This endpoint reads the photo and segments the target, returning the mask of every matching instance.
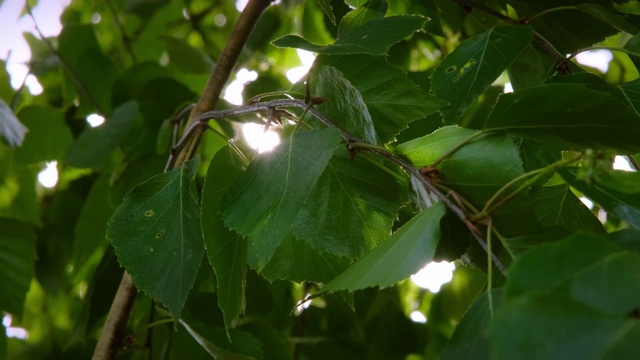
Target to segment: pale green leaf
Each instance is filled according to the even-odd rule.
[[[359,260],[340,275],[331,281],[322,289],[322,293],[344,290],[353,291],[375,286],[386,287],[393,285],[415,273],[428,262],[432,261],[440,238],[440,220],[445,215],[446,207],[441,203],[437,203],[421,213],[405,224],[377,247]]]
[[[575,84],[551,84],[521,90],[513,93],[501,95],[484,127],[485,131],[502,131],[521,136],[554,148],[562,147],[567,149],[602,148],[611,148],[630,153],[640,152],[640,119],[633,110],[610,95]]]
[[[431,88],[436,96],[449,102],[450,106],[441,110],[446,124],[455,124],[470,104],[490,86],[518,57],[530,43],[533,35],[532,27],[517,25],[519,26],[506,26],[493,28],[462,43],[441,62],[433,72]]]
[[[222,200],[221,209],[226,225],[230,228],[249,238],[249,258],[260,270],[269,260],[289,229],[340,142],[339,132],[331,128],[326,129],[298,132],[277,147],[273,152],[262,155],[251,164],[244,175],[239,178]]]
[[[228,146],[217,152],[211,161],[207,174],[202,194],[202,216],[201,220],[206,250],[209,262],[212,266],[216,274],[217,296],[218,304],[223,313],[226,327],[244,310],[247,260],[247,240],[236,233],[227,229],[224,225],[220,211],[220,200],[229,187],[244,173],[243,167]]]
[[[297,238],[305,241],[318,251],[336,255],[357,258],[374,247],[391,233],[392,225],[402,202],[402,190],[393,176],[372,164],[358,154],[353,161],[343,149],[338,149],[326,168],[300,212],[293,226],[293,233]]]
[[[274,41],[273,44],[279,47],[289,47],[302,49],[322,54],[385,54],[392,45],[402,40],[422,28],[425,20],[422,16],[404,15],[402,16],[395,16],[386,18],[374,19],[351,31],[336,40],[333,44],[325,46],[313,44],[302,38],[296,35],[286,35]]]
[[[186,163],[181,167],[153,177],[132,189],[107,223],[107,238],[111,241],[119,261],[131,275],[134,283],[139,290],[145,292],[168,308],[176,320],[179,318],[190,290],[193,286],[204,251],[203,240],[200,225],[200,210],[197,200],[191,190],[198,163],[197,158]]]
[[[212,60],[202,51],[192,46],[184,40],[168,36],[162,36],[161,39],[168,53],[171,63],[175,65],[182,72],[190,74],[208,74],[214,65]]]
[[[334,123],[340,128],[372,144],[377,144],[378,142],[376,134],[372,120],[366,105],[360,93],[343,75],[340,71],[330,66],[323,66],[318,76],[316,91],[317,95],[328,100],[319,107],[328,118],[333,119]]]
[[[0,310],[5,311],[21,317],[27,292],[29,289],[35,270],[36,250],[35,235],[31,227],[23,223],[11,219],[0,218],[0,289],[2,289],[2,296],[0,296]]]

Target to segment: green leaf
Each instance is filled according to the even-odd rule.
[[[212,60],[202,51],[192,46],[185,41],[177,38],[166,36],[162,36],[161,39],[167,51],[171,62],[182,72],[190,74],[208,74],[214,65]]]
[[[273,45],[280,47],[289,47],[302,49],[322,54],[334,55],[345,54],[385,54],[392,45],[411,35],[422,28],[425,20],[422,16],[404,15],[371,20],[367,22],[337,39],[333,44],[325,46],[315,45],[300,37],[295,35],[286,35],[272,42]]]
[[[293,225],[293,234],[297,238],[305,241],[318,251],[340,256],[356,258],[375,247],[379,242],[387,238],[391,231],[392,225],[402,202],[402,191],[395,178],[359,155],[353,161],[343,149],[338,149],[320,178],[301,210]]]
[[[0,310],[5,311],[17,316],[22,316],[24,303],[35,271],[34,265],[36,260],[36,252],[35,235],[31,227],[18,221],[2,218],[0,218],[0,288],[3,289],[0,298]]]
[[[34,105],[22,109],[17,115],[30,130],[27,134],[23,146],[18,149],[15,154],[18,162],[22,164],[30,164],[62,159],[68,147],[73,141],[72,135],[64,120],[62,112],[57,109],[51,107]]]
[[[182,320],[179,320],[180,323],[200,346],[201,345],[214,359],[237,360],[251,360],[262,359],[262,351],[260,342],[250,334],[236,330],[232,330],[232,334],[231,339],[234,343],[231,343],[224,333],[215,334],[214,329],[206,329],[203,327],[198,327],[197,330]]]
[[[590,183],[587,180],[578,178],[578,169],[561,169],[559,172],[566,181],[572,186],[612,214],[625,221],[630,225],[636,228],[640,228],[640,193],[639,188],[629,193],[629,187],[619,186],[619,182],[614,181],[610,178],[600,176],[597,181]],[[629,173],[629,177],[634,178],[637,182],[640,175],[637,173]]]
[[[138,106],[136,102],[130,101],[116,108],[111,116],[107,118],[103,125],[85,130],[69,148],[66,154],[65,161],[70,165],[81,168],[91,168],[98,169],[102,166],[132,128],[135,119],[138,114]]]
[[[246,172],[230,189],[227,195],[222,199],[221,209],[226,225],[249,238],[249,258],[260,270],[265,266],[286,234],[313,188],[318,178],[323,172],[340,141],[339,133],[334,129],[328,129],[298,132],[281,144],[272,152],[261,156],[250,165]]]
[[[200,216],[198,202],[191,190],[199,159],[194,159],[186,163],[181,167],[153,177],[132,189],[107,224],[107,238],[111,241],[119,261],[129,272],[137,288],[145,292],[168,308],[176,320],[179,318],[190,290],[194,283],[204,250],[199,218]]]
[[[506,303],[496,315],[490,330],[490,341],[493,359],[557,360],[566,359],[633,359],[640,356],[640,350],[636,345],[636,340],[640,335],[640,323],[636,320],[602,313],[564,296],[539,296],[537,297],[524,297]]]
[[[374,0],[369,2],[366,6],[360,7],[348,13],[341,19],[338,30],[338,38],[339,38],[358,28],[367,22],[375,19],[379,19],[384,17],[388,6],[385,0]]]
[[[441,355],[441,360],[460,359],[490,360],[489,343],[487,336],[487,331],[492,320],[488,296],[489,295],[485,292],[473,303],[457,326],[450,340]],[[501,307],[504,299],[504,289],[492,289],[493,310],[495,311]]]
[[[561,225],[572,231],[583,231],[599,233],[607,233],[598,219],[578,198],[570,189],[568,184],[561,184],[559,185],[539,187],[531,191],[530,195],[540,221],[544,226]]]
[[[326,65],[334,67],[340,71],[361,94],[371,117],[380,140],[385,143],[392,141],[397,133],[406,128],[408,123],[434,113],[448,104],[444,101],[440,100],[425,92],[407,78],[407,74],[401,70],[387,63],[385,57],[368,55],[355,55],[335,56],[321,55],[316,59],[315,67],[321,69]]]
[[[611,148],[630,153],[640,152],[640,144],[637,140],[640,135],[640,118],[629,108],[613,97],[577,84],[551,84],[521,90],[513,93],[501,95],[487,121],[483,130],[488,131],[505,131],[540,143],[554,148],[563,147],[567,149],[601,148]]]
[[[600,311],[619,316],[626,316],[640,305],[640,289],[637,285],[640,278],[640,254],[625,249],[596,235],[590,234],[577,234],[563,241],[542,245],[522,255],[510,269],[506,295],[511,298],[536,294],[562,293]]]
[[[232,321],[244,311],[247,259],[247,240],[236,233],[227,229],[224,225],[220,210],[220,200],[229,187],[244,173],[243,167],[228,146],[217,152],[210,163],[202,193],[202,213],[201,222],[208,259],[216,274],[216,280],[218,305],[223,313],[226,327],[230,325]]]
[[[331,23],[335,25],[336,23],[336,18],[334,14],[333,15],[333,11],[330,0],[317,0],[317,2],[320,7],[323,11],[328,17],[331,21]]]
[[[498,135],[477,137],[442,161],[437,168],[442,174],[442,184],[452,189],[469,201],[478,209],[482,209],[487,201],[504,185],[524,173],[521,160],[516,146],[508,136]],[[399,145],[396,150],[407,157],[416,167],[429,166],[439,158],[472,136],[477,136],[478,131],[452,126],[440,128],[431,134]],[[504,236],[514,236],[533,230],[538,226],[535,213],[526,194],[521,193],[497,209],[492,215],[495,225]]]
[[[28,128],[23,125],[14,114],[12,110],[4,100],[0,98],[0,137],[5,143],[11,147],[17,147],[21,146],[27,132],[28,132]]]
[[[451,106],[441,110],[446,124],[455,124],[470,104],[490,86],[519,56],[530,43],[533,35],[533,28],[526,26],[504,26],[491,29],[466,41],[461,44],[439,64],[433,72],[431,89],[436,96],[449,102]]]
[[[321,97],[328,100],[319,107],[328,118],[333,119],[335,124],[346,131],[372,144],[378,144],[376,132],[366,105],[359,91],[344,77],[340,71],[330,66],[323,66],[318,76],[316,93]]]
[[[620,31],[629,33],[630,34],[635,34],[640,31],[638,27],[629,21],[622,15],[614,13],[604,7],[600,6],[600,5],[584,3],[585,4],[578,4],[575,8],[598,19],[606,23]]]
[[[272,257],[259,274],[270,281],[283,279],[300,283],[307,281],[319,283],[327,283],[337,276],[351,264],[351,259],[345,257],[341,257],[325,252],[316,250],[307,242],[294,238],[289,232],[274,253]]]
[[[632,81],[623,83],[616,86],[622,93],[622,100],[625,102],[634,110],[635,114],[640,116],[640,78]]]
[[[327,284],[320,292],[325,293],[342,290],[353,291],[375,286],[384,287],[390,286],[404,279],[417,272],[420,268],[433,259],[440,237],[440,220],[445,215],[446,207],[441,203],[437,203],[421,213],[405,224],[377,247],[359,260],[340,275]]]

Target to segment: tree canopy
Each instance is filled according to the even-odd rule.
[[[79,358],[175,359],[629,359],[640,358],[640,182],[636,154],[640,153],[640,2],[633,0],[306,0],[207,1],[203,0],[71,0],[60,17],[61,33],[48,37],[24,33],[32,54],[28,70],[43,87],[41,95],[11,86],[4,61],[0,69],[0,316],[0,359]],[[456,262],[452,281],[433,294],[407,279],[432,261]],[[258,150],[243,133],[251,123],[282,140],[271,151]],[[58,171],[58,182],[47,187],[37,180],[45,165]],[[584,63],[582,56],[596,52],[610,56],[602,68]],[[303,76],[293,74],[306,53],[316,57]],[[23,328],[28,338],[10,337],[10,328]],[[632,171],[613,169],[614,160],[627,162]],[[29,1],[21,11],[29,18],[37,1]],[[96,127],[86,120],[97,116],[106,120]],[[421,321],[411,320],[414,311],[426,317]]]

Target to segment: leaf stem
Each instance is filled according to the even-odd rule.
[[[478,131],[461,142],[446,152],[430,165],[432,167],[437,167],[442,161],[456,152],[465,145],[476,138],[482,135],[486,134],[486,132],[480,131]]]
[[[571,10],[578,10],[576,6],[560,6],[558,7],[544,10],[532,16],[527,19],[528,22],[531,22],[541,17],[555,12]]]
[[[518,20],[498,12],[483,5],[467,0],[452,0],[465,8],[475,8],[486,13],[504,21],[511,23],[517,24]]]
[[[503,205],[524,190],[528,188],[536,182],[541,177],[551,172],[555,171],[559,168],[570,164],[579,160],[583,156],[579,155],[568,159],[561,160],[546,167],[523,174],[513,179],[499,189],[486,203],[482,211],[470,219],[473,221],[477,221],[487,217],[497,209]],[[498,200],[500,196],[512,186],[526,178],[531,178],[521,184],[521,185],[508,195]]]

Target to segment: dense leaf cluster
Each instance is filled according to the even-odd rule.
[[[615,156],[624,156],[637,169],[635,154],[640,153],[640,2],[616,0],[437,0],[415,1],[353,0],[281,1],[265,9],[234,66],[258,72],[256,80],[244,85],[245,106],[218,101],[217,110],[184,124],[185,107],[197,101],[232,36],[239,15],[232,1],[72,1],[61,16],[62,30],[58,36],[44,39],[25,34],[33,55],[29,67],[45,90],[34,97],[24,88],[12,89],[4,65],[0,71],[0,310],[30,334],[27,340],[8,338],[0,326],[0,359],[85,358],[92,355],[125,270],[139,292],[117,348],[125,358],[312,359],[631,359],[640,357],[640,174],[612,169]],[[456,261],[453,281],[436,294],[422,290],[406,279],[433,260]],[[283,141],[271,152],[258,153],[242,138],[242,124],[259,122],[279,134]],[[613,57],[606,72],[578,64],[577,55],[596,48],[612,50]],[[286,79],[286,70],[299,65],[296,48],[317,54],[308,75],[293,85]],[[55,161],[60,177],[54,189],[43,188],[36,179],[45,162]],[[105,124],[92,128],[84,120],[90,113],[105,116]],[[292,107],[263,105],[274,97],[288,100]],[[409,316],[415,310],[427,315],[427,323],[413,322]],[[595,204],[589,209],[579,198],[588,198]]]

